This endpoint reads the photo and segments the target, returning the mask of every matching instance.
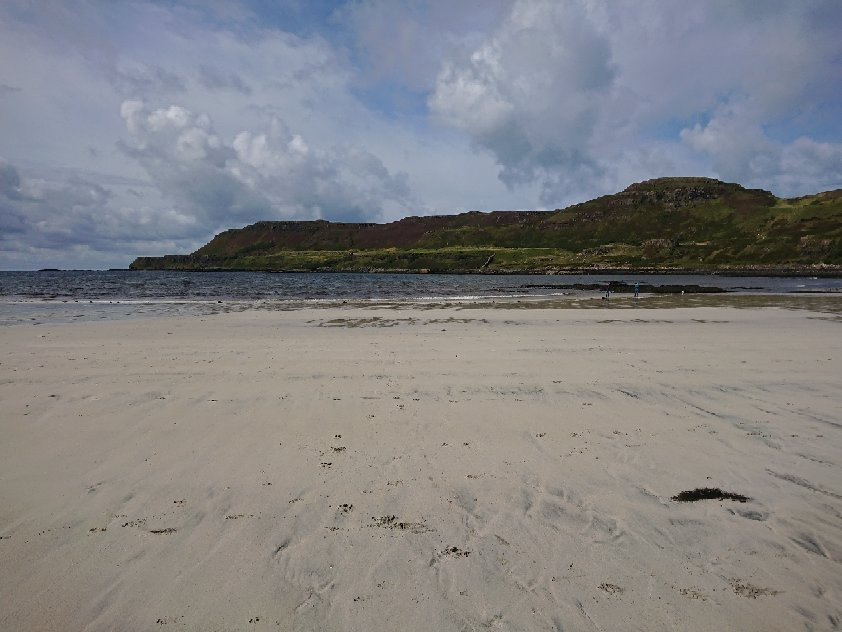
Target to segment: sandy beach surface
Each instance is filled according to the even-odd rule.
[[[842,626],[842,317],[837,313],[768,307],[739,309],[727,306],[645,309],[384,308],[338,307],[0,328],[0,630],[221,630],[439,631],[496,630],[834,630]],[[694,488],[715,488],[749,497],[747,502],[714,499],[683,503],[671,497]]]

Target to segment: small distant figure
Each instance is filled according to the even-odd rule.
[[[610,299],[610,284],[606,284],[605,289],[605,300]]]
[[[640,285],[639,281],[636,281],[634,285],[634,298],[639,298],[639,295]]]

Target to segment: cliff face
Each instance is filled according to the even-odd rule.
[[[707,178],[661,178],[631,185],[622,192],[550,212],[474,212],[448,216],[409,217],[387,224],[332,223],[325,221],[266,221],[222,232],[193,254],[137,258],[131,269],[238,269],[363,271],[374,270],[460,272],[547,272],[586,268],[614,268],[695,270],[784,268],[793,269],[842,267],[842,190],[794,199],[780,199],[767,192]]]

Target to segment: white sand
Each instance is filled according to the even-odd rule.
[[[0,630],[765,630],[838,629],[842,613],[842,319],[792,310],[715,308],[657,310],[327,309],[0,328]],[[752,501],[673,502],[670,496],[695,487],[717,487],[752,497]]]

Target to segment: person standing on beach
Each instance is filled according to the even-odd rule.
[[[640,281],[636,281],[634,284],[634,298],[639,298]]]
[[[605,287],[605,299],[609,299],[610,297],[610,283],[607,283]]]

